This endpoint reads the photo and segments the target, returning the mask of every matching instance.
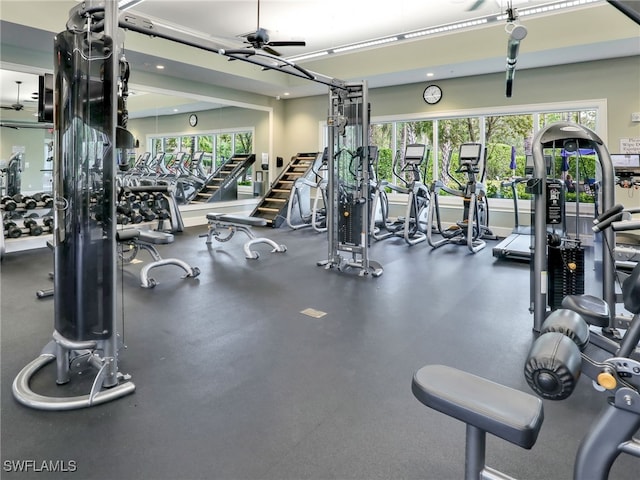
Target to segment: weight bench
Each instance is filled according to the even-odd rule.
[[[427,406],[466,423],[465,480],[492,479],[505,479],[509,477],[485,465],[486,432],[526,449],[532,448],[536,441],[544,419],[542,401],[537,397],[462,371],[442,365],[428,365],[418,370],[413,377],[412,392],[419,401]]]
[[[122,248],[119,253],[123,263],[130,263],[136,256],[140,249],[146,250],[152,257],[153,261],[144,266],[140,273],[141,287],[146,288],[154,288],[157,284],[155,279],[149,277],[149,272],[154,268],[166,265],[174,265],[183,269],[186,273],[182,278],[192,277],[195,278],[200,274],[200,270],[196,267],[192,267],[182,260],[174,258],[169,258],[163,259],[154,245],[174,243],[174,235],[168,233],[150,230],[140,230],[133,228],[127,228],[129,229],[117,230],[116,239]],[[124,249],[128,246],[128,250]]]
[[[257,217],[217,213],[208,213],[206,216],[209,225],[207,234],[199,235],[202,237],[207,236],[206,245],[212,244],[212,237],[221,242],[225,242],[231,239],[236,231],[244,232],[250,239],[243,246],[246,259],[255,259],[259,258],[259,252],[250,249],[252,246],[262,243],[268,244],[273,248],[270,253],[282,252],[286,252],[287,249],[285,245],[279,245],[271,239],[264,237],[256,237],[250,227],[257,226],[263,227],[267,225],[266,219]],[[227,235],[223,235],[221,230],[227,230]]]

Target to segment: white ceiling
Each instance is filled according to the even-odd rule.
[[[509,0],[396,0],[392,2],[388,0],[260,0],[260,27],[267,29],[271,40],[281,41],[294,40],[305,40],[307,47],[277,47],[285,57],[332,48],[405,32],[420,30],[429,27],[467,20],[486,15],[505,13]],[[203,32],[223,41],[242,42],[238,36],[257,30],[258,0],[213,0],[206,2],[199,0],[146,0],[132,8],[133,11],[159,19],[163,19],[199,32]],[[551,0],[510,0],[516,8],[548,4]]]
[[[306,40],[307,47],[276,47],[286,57],[357,43],[391,35],[487,16],[493,19],[492,24],[444,33],[348,53],[327,55],[323,59],[297,62],[306,68],[343,80],[368,80],[370,87],[423,82],[428,71],[434,73],[433,80],[504,71],[507,39],[504,20],[495,21],[495,16],[505,11],[508,0],[331,0],[260,0],[260,26],[269,30],[271,40]],[[574,7],[565,11],[522,16],[520,20],[529,30],[529,35],[522,41],[517,69],[522,69],[631,55],[640,55],[640,27],[605,2],[600,3]],[[191,48],[129,32],[126,36],[127,57],[132,67],[131,83],[135,84],[139,74],[165,75],[276,97],[288,92],[292,97],[326,93],[326,87],[246,66]],[[147,0],[130,9],[134,13],[179,25],[181,29],[193,31],[223,47],[242,46],[241,35],[255,30],[257,23],[257,0]],[[29,53],[40,52],[48,59],[51,55],[53,34],[63,29],[75,0],[30,0],[28,9],[24,3],[2,0],[0,15],[5,33],[0,32],[2,43],[26,49]],[[15,103],[17,90],[14,79],[22,79],[21,101],[26,102],[37,89],[36,76],[10,74],[0,72],[0,101],[3,106]],[[144,100],[132,95],[129,105],[132,116],[151,114],[161,107],[149,107],[149,101],[155,97],[144,95]],[[513,0],[513,5],[521,11],[531,7],[548,5],[552,0]],[[176,105],[192,104],[192,111],[205,106],[181,97]],[[14,67],[0,57],[0,68]],[[161,72],[154,67],[161,62],[168,68]],[[18,70],[41,72],[23,65]],[[0,110],[3,117],[10,111]]]

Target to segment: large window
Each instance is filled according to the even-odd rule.
[[[431,149],[429,162],[424,181],[440,180],[453,187],[456,183],[451,177],[463,180],[456,172],[458,165],[457,152],[461,143],[470,142],[484,143],[486,150],[485,180],[489,196],[510,197],[512,193],[499,187],[504,180],[524,176],[527,156],[531,155],[533,138],[539,129],[550,123],[563,120],[582,124],[595,131],[598,125],[598,108],[571,108],[564,110],[558,109],[551,111],[528,112],[498,115],[481,114],[465,117],[447,117],[432,119],[405,121],[376,122],[371,124],[370,143],[379,147],[378,178],[395,183],[396,179],[392,173],[392,164],[395,156],[403,153],[407,143],[424,143]],[[554,152],[552,169],[555,177],[574,182],[577,186],[576,193],[569,192],[568,200],[573,200],[580,194],[580,201],[593,202],[593,183],[596,175],[595,170],[596,159],[592,152],[583,149],[577,154],[570,154],[561,150]],[[520,188],[522,197],[526,197],[523,183]]]
[[[392,183],[397,183],[398,179],[393,173],[393,164],[397,161],[396,172],[402,171],[403,163],[403,156],[407,145],[414,143],[424,144],[431,148],[433,136],[433,121],[416,121],[377,123],[371,124],[370,144],[378,146],[379,154],[377,169],[377,177],[381,180],[386,180]],[[433,166],[432,168],[433,154],[430,153],[426,172],[421,172],[428,179],[432,178]]]

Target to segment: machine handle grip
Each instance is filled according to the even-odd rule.
[[[612,216],[609,216],[604,220],[598,223],[592,227],[592,231],[596,233],[600,232],[604,230],[609,227],[612,223],[621,221],[623,217],[624,213],[621,211],[616,214]]]
[[[623,211],[624,210],[624,206],[623,205],[618,203],[612,207],[608,210],[604,212],[599,216],[595,219],[593,221],[594,224],[598,224],[603,221],[612,216]]]
[[[611,226],[614,231],[623,231],[636,230],[640,230],[640,220],[625,220],[623,221],[616,221],[612,222]]]

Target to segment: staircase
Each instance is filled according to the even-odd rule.
[[[225,200],[237,200],[237,180],[252,166],[256,159],[255,154],[236,154],[221,166],[210,176],[205,185],[191,202],[196,203],[204,203]]]
[[[293,157],[290,163],[273,183],[271,187],[262,200],[253,211],[252,216],[262,218],[267,220],[267,225],[277,229],[286,219],[288,202],[294,182],[298,179],[309,174],[314,163],[319,153],[313,152],[311,153],[300,153]]]

